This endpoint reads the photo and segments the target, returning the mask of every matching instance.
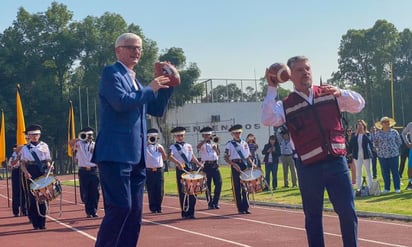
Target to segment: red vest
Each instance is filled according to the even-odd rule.
[[[289,130],[295,146],[296,151],[300,158],[303,164],[312,164],[325,159],[329,156],[341,156],[346,154],[344,131],[341,121],[341,113],[337,103],[337,99],[332,95],[328,95],[320,96],[321,88],[318,86],[313,86],[313,105],[310,104],[304,99],[294,92],[284,99],[283,102],[286,120],[286,124]]]

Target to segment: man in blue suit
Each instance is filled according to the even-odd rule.
[[[135,77],[134,67],[142,56],[142,39],[134,33],[124,33],[118,37],[115,43],[115,50],[118,61],[112,65],[105,67],[101,79],[99,87],[100,132],[97,137],[92,162],[98,164],[104,201],[105,214],[99,230],[96,242],[96,246],[124,247],[137,245],[142,218],[143,191],[146,173],[144,151],[146,144],[146,113],[155,116],[163,115],[173,91],[172,87],[164,85],[169,82],[169,78],[160,76],[151,81],[148,86],[143,87]]]

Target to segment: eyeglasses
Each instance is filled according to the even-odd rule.
[[[138,50],[136,51],[142,52],[143,50],[143,48],[138,46],[120,46],[121,48],[125,48],[129,51],[133,51]]]

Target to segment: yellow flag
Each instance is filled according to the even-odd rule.
[[[16,110],[17,108],[16,117],[16,143],[19,147],[19,145],[23,145],[27,143],[24,132],[26,128],[25,125],[24,115],[23,111],[22,104],[20,96],[20,86],[21,85],[17,84],[16,104]]]
[[[68,133],[67,137],[68,143],[68,156],[71,157],[73,156],[73,152],[72,148],[69,144],[69,141],[75,138],[75,128],[74,115],[74,111],[73,106],[71,101],[68,103],[70,104],[69,108],[68,121]]]
[[[4,161],[6,161],[6,151],[5,132],[5,124],[4,113],[2,109],[1,114],[1,120],[0,137],[0,163]]]

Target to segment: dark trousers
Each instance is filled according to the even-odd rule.
[[[159,168],[155,170],[148,168],[146,171],[146,187],[148,196],[149,204],[149,208],[151,212],[157,212],[162,210],[161,206],[162,204],[164,193],[164,173],[162,168]]]
[[[209,206],[210,207],[216,205],[218,205],[220,197],[222,186],[222,179],[221,174],[219,170],[217,162],[215,163],[209,164],[205,164],[203,170],[206,174],[206,176],[207,182],[206,180],[208,191],[206,192],[206,196]],[[213,182],[214,186],[213,195],[212,193],[212,180]]]
[[[377,177],[377,153],[373,151],[372,152],[371,162],[372,166],[372,173],[373,179],[376,179]]]
[[[143,195],[146,170],[143,161],[136,165],[132,165],[124,163],[110,162],[103,162],[98,165],[104,202],[105,215],[102,221],[97,237],[95,246],[99,247],[103,246],[112,247],[136,247],[141,227],[142,217]]]
[[[355,210],[354,201],[353,189],[345,157],[335,157],[328,159],[309,165],[304,165],[297,159],[296,166],[298,174],[299,184],[305,216],[305,224],[309,246],[312,247],[321,247],[325,246],[324,242],[322,218],[323,213],[324,193],[326,188],[331,202],[336,213],[338,214],[344,247],[357,247],[357,228],[358,224],[357,217]]]
[[[25,196],[23,192],[22,182],[21,177],[22,179],[21,169],[19,168],[14,168],[13,167],[11,176],[12,184],[12,210],[14,215],[19,215],[21,209],[21,215],[25,215],[27,214],[26,209],[26,203]]]
[[[37,207],[37,202],[35,198],[31,192],[28,193],[29,197],[28,212],[28,217],[32,224],[34,228],[41,228],[45,227],[46,218],[42,216],[41,215],[45,216],[46,212],[46,207],[45,202],[39,203],[39,208],[40,214],[39,213]],[[28,172],[32,175],[31,180],[35,180],[44,174],[42,173],[37,165],[27,165],[26,167]],[[29,179],[28,182],[28,189],[32,183]]]
[[[249,207],[249,204],[247,196],[248,196],[247,192],[244,190],[242,184],[241,186],[240,177],[240,173],[232,167],[231,166],[232,178],[232,186],[235,200],[238,211],[241,212],[248,211]]]
[[[90,169],[92,170],[87,170],[83,168],[79,168],[79,172],[78,173],[79,177],[80,189],[81,197],[85,205],[85,211],[87,215],[94,215],[97,213],[99,198],[99,178],[97,173],[97,169],[98,168],[94,167]]]
[[[265,165],[265,179],[268,184],[269,187],[270,185],[270,178],[272,175],[272,189],[274,189],[274,190],[278,187],[277,182],[278,163],[277,161],[276,163],[270,162],[266,162]]]
[[[193,195],[187,195],[183,192],[183,187],[181,183],[181,176],[185,173],[177,168],[176,169],[176,179],[178,192],[180,205],[181,209],[181,213],[182,217],[187,217],[194,216],[195,214],[196,197]],[[186,195],[186,200],[185,201],[185,197]],[[184,210],[187,209],[189,210]]]

